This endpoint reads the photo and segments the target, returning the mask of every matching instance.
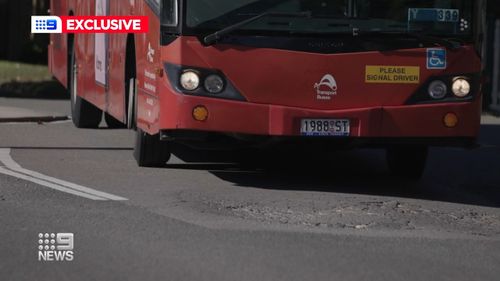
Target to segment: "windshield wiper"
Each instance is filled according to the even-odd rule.
[[[231,25],[227,27],[208,35],[204,39],[204,43],[207,45],[212,45],[225,36],[237,30],[242,27],[258,20],[265,17],[298,17],[309,18],[313,14],[309,11],[306,12],[289,13],[277,12],[265,12],[252,17],[237,23]]]
[[[360,31],[356,33],[358,36],[369,35],[382,35],[401,36],[405,36],[419,40],[438,44],[446,48],[451,50],[455,50],[461,47],[461,43],[450,39],[442,38],[435,36],[417,32],[408,32],[406,31],[402,32],[398,31]]]

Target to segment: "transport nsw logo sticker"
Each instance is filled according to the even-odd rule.
[[[150,42],[148,45],[147,58],[147,60],[151,63],[155,62],[154,61],[155,51],[152,47]]]
[[[333,96],[337,95],[337,89],[338,89],[336,80],[335,79],[332,75],[328,74],[326,74],[321,80],[320,82],[315,84],[314,87],[316,89],[317,93],[317,99],[320,100],[331,100]]]

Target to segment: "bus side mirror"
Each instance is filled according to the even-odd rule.
[[[178,26],[179,16],[179,9],[178,0],[164,0],[160,1],[160,21],[162,26],[172,27],[176,27]]]
[[[177,39],[177,37],[180,33],[179,16],[179,9],[178,0],[162,0],[160,4],[160,42],[162,46],[168,45]]]

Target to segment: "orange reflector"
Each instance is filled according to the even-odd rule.
[[[164,73],[163,69],[159,68],[157,70],[156,68],[156,73],[159,77],[163,77]]]
[[[207,108],[204,106],[196,106],[193,110],[193,118],[198,121],[206,121],[208,118],[209,113],[208,112]]]
[[[455,128],[458,124],[458,116],[454,113],[449,113],[445,115],[443,121],[445,126],[449,128]]]

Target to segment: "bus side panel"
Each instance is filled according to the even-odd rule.
[[[111,15],[128,15],[132,14],[148,16],[150,29],[148,34],[133,35],[135,39],[136,60],[138,88],[139,95],[138,104],[139,127],[145,131],[152,133],[158,130],[158,120],[159,113],[158,100],[159,92],[158,82],[162,77],[157,77],[158,69],[161,69],[161,63],[159,55],[159,20],[157,16],[144,1],[133,3],[127,2],[126,4],[115,2],[111,2]],[[109,73],[109,88],[107,94],[107,112],[117,119],[125,122],[127,109],[126,104],[125,74],[127,34],[111,34],[109,38],[110,68]],[[144,73],[148,73],[147,77]],[[151,79],[154,75],[155,79]]]
[[[110,34],[109,39],[109,51],[110,55],[109,60],[109,87],[107,95],[107,102],[106,111],[118,120],[124,122],[126,114],[125,115],[126,110],[124,82],[125,80],[125,65],[126,53],[125,55],[127,35],[123,34]]]
[[[159,125],[160,115],[165,112],[160,112],[160,103],[159,99],[164,98],[165,94],[162,93],[161,82],[167,79],[163,71],[160,49],[160,24],[158,16],[145,1],[141,1],[136,10],[137,15],[141,15],[148,16],[149,20],[149,32],[146,34],[140,34],[135,36],[136,49],[137,93],[137,126],[144,131],[150,134],[155,134],[159,132]]]
[[[105,85],[99,85],[96,83],[95,70],[95,34],[75,34],[75,49],[78,61],[79,80],[78,87],[79,85],[78,95],[90,102],[102,110],[104,110],[106,105],[106,89]],[[90,0],[88,1],[79,1],[74,15],[95,15],[95,0]]]

